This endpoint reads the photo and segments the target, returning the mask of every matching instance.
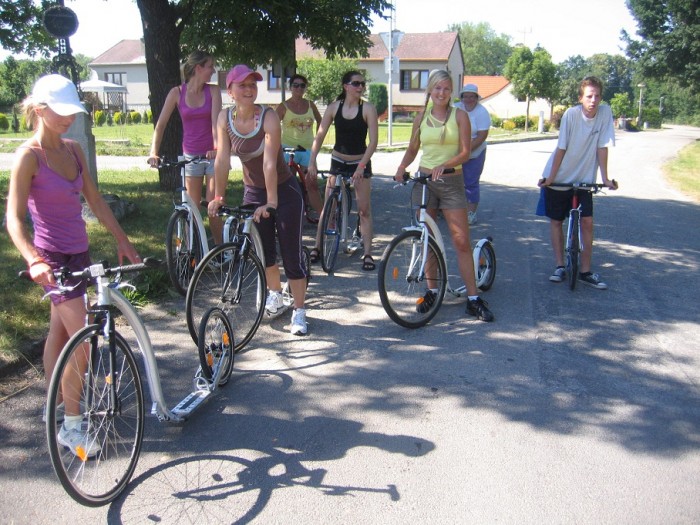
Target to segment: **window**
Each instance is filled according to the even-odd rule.
[[[104,79],[105,81],[124,86],[126,86],[127,81],[127,77],[126,73],[104,73]]]
[[[427,86],[429,75],[429,70],[401,70],[401,76],[400,89],[403,91],[424,91]]]
[[[269,69],[268,74],[268,91],[277,91],[281,90],[281,79],[279,76],[275,76],[273,71]]]

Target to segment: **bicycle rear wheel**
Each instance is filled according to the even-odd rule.
[[[566,269],[569,289],[574,291],[578,277],[579,257],[580,248],[579,233],[579,217],[577,213],[572,213],[570,216],[568,227],[566,262]]]
[[[228,381],[232,372],[234,361],[233,349],[234,345],[234,334],[229,320],[225,312],[217,307],[213,307],[204,314],[200,326],[198,336],[199,341],[198,348],[202,373],[207,379],[211,379],[219,373],[218,386],[224,386]]]
[[[327,200],[324,206],[321,233],[321,260],[323,270],[327,273],[331,273],[335,266],[339,249],[340,238],[344,227],[342,215],[342,208],[338,192],[334,191]]]
[[[110,353],[108,342],[100,325],[90,325],[77,332],[68,342],[60,355],[51,379],[48,392],[46,429],[51,461],[61,483],[70,496],[79,503],[93,507],[104,505],[114,500],[126,487],[135,469],[142,443],[144,419],[144,402],[141,381],[133,354],[127,342],[116,331],[114,354]],[[62,422],[56,422],[56,405],[69,400],[79,401],[82,420],[78,433],[84,437],[77,442],[70,439],[76,435],[65,432]]]
[[[435,316],[440,307],[445,295],[447,279],[446,264],[436,242],[430,237],[428,244],[428,258],[424,266],[422,236],[420,231],[405,231],[393,239],[387,247],[379,264],[378,286],[380,298],[385,311],[394,322],[406,328],[417,328],[425,325]],[[436,289],[435,295],[427,296],[428,289]],[[432,276],[428,280],[428,273]]]
[[[483,291],[489,290],[492,286],[494,282],[496,274],[496,257],[495,250],[492,243],[487,240],[475,248],[474,257],[474,262],[476,282],[477,287]]]
[[[170,217],[166,231],[166,258],[169,277],[176,291],[184,296],[196,266],[203,256],[199,232],[195,224],[190,232],[189,215],[186,210],[176,210]]]
[[[188,329],[195,344],[199,342],[199,326],[204,315],[211,307],[220,307],[230,319],[233,329],[235,346],[234,351],[238,352],[252,339],[262,319],[266,294],[266,285],[265,272],[262,264],[252,249],[242,255],[238,243],[226,243],[218,246],[209,252],[197,267],[191,281],[186,298],[186,313]]]

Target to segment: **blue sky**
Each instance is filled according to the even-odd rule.
[[[622,28],[635,35],[636,25],[623,0],[482,0],[478,2],[471,0],[394,0],[396,14],[394,28],[406,32],[436,32],[446,30],[450,24],[467,21],[471,23],[488,22],[497,34],[505,34],[511,37],[511,44],[523,42],[531,48],[539,44],[548,50],[557,64],[572,55],[588,57],[595,53],[624,54],[619,37]],[[95,57],[123,39],[133,39],[142,37],[139,11],[134,0],[65,0],[65,4],[77,14],[79,22],[78,32],[70,39],[72,51]],[[372,32],[389,32],[389,21],[377,18]],[[9,54],[0,50],[0,60]]]

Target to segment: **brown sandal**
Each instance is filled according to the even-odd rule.
[[[367,254],[362,257],[363,261],[362,268],[363,271],[371,271],[375,270],[376,266],[374,262],[374,260],[372,256]]]

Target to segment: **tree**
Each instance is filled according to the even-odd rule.
[[[610,102],[610,106],[614,116],[616,118],[633,115],[633,109],[631,101],[629,95],[626,93],[617,93],[611,98]]]
[[[484,22],[473,24],[466,22],[459,24],[451,24],[447,31],[458,32],[465,66],[465,73],[471,75],[501,75],[506,63],[513,50],[510,44],[510,37],[504,34],[497,35],[488,23]]]
[[[310,59],[301,59],[298,63],[298,71],[309,79],[309,85],[307,91],[307,96],[314,101],[319,101],[324,104],[328,104],[337,98],[340,93],[342,88],[340,84],[343,75],[348,71],[357,70],[357,62],[349,59],[337,59],[329,60],[308,58]]]
[[[517,46],[509,58],[504,69],[504,76],[513,84],[513,93],[516,97],[527,99],[525,128],[527,132],[529,121],[529,113],[530,101],[534,98],[543,98],[549,101],[551,106],[559,93],[559,80],[556,67],[551,60],[551,55],[544,49],[540,47],[536,48],[534,54],[527,46]]]
[[[381,83],[373,83],[369,85],[369,94],[368,99],[375,107],[379,116],[382,116],[388,108],[388,93],[386,85]]]
[[[643,76],[660,80],[675,79],[681,87],[689,87],[694,94],[700,92],[700,20],[700,11],[697,0],[627,0],[627,5],[631,13],[638,23],[637,34],[642,40],[633,39],[626,31],[622,31],[623,39],[628,43],[627,54],[636,64]]]
[[[35,60],[18,60],[9,55],[0,66],[0,106],[7,107],[13,106],[24,100],[29,94],[36,79],[41,76],[50,72],[51,61],[47,59]]]
[[[53,0],[42,0],[39,6],[31,0],[0,0],[0,47],[15,53],[25,53],[31,56],[38,54],[48,56],[51,47],[55,45],[55,39],[46,32],[43,26],[42,13],[57,3]]]

